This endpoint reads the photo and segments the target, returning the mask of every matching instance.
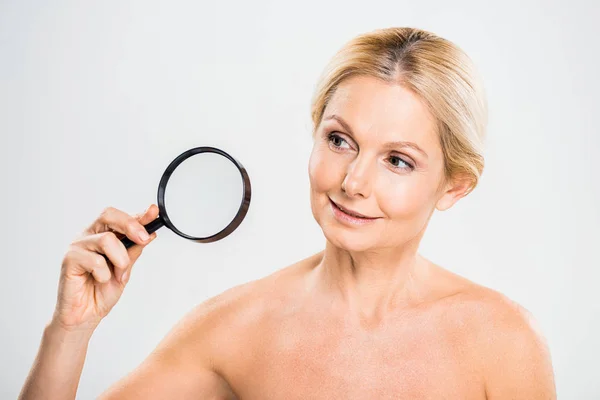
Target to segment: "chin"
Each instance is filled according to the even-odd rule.
[[[313,217],[319,225],[326,239],[334,246],[347,251],[359,252],[371,250],[377,247],[376,239],[382,236],[376,226],[369,226],[354,228],[350,228],[341,224],[332,216],[327,196],[326,203],[319,206],[317,210],[313,206]]]
[[[337,229],[331,229],[331,227],[322,227],[322,230],[328,242],[337,248],[351,252],[362,252],[375,249],[376,245],[372,239],[372,234],[367,233],[349,232],[341,232]]]

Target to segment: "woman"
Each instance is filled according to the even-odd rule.
[[[502,295],[449,272],[418,254],[418,247],[433,212],[446,210],[475,188],[483,168],[482,145],[487,113],[483,90],[469,58],[452,43],[429,32],[410,28],[378,30],[355,38],[335,55],[318,83],[312,107],[314,145],[309,164],[312,213],[327,239],[324,250],[262,279],[240,285],[202,303],[186,315],[138,368],[105,392],[101,399],[445,399],[551,399],[556,397],[549,350],[527,311]],[[146,235],[142,225],[157,217],[158,209],[154,204],[137,219],[110,207],[70,247],[63,261],[56,311],[44,331],[39,353],[22,391],[21,399],[74,398],[89,340],[95,328],[117,302],[128,281],[134,263],[156,234]],[[123,233],[138,244],[126,251],[114,233]]]

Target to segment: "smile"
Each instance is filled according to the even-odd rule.
[[[356,212],[346,209],[329,199],[334,215],[337,219],[342,221],[360,225],[374,221],[379,218],[368,217]]]

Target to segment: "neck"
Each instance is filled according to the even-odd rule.
[[[317,284],[329,295],[333,296],[332,306],[339,307],[362,320],[379,321],[389,312],[408,307],[420,302],[423,297],[419,290],[420,284],[426,272],[428,264],[417,252],[418,244],[418,239],[415,243],[407,243],[404,247],[380,249],[358,252],[349,251],[336,246],[328,241],[325,249],[314,271]]]

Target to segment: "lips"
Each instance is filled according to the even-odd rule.
[[[330,200],[334,206],[335,206],[347,214],[358,218],[369,219],[377,219],[375,218],[366,216],[357,212],[344,207],[334,202],[330,198]]]

